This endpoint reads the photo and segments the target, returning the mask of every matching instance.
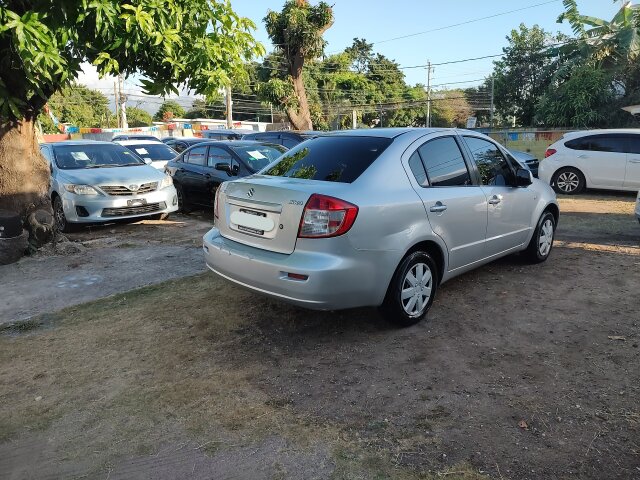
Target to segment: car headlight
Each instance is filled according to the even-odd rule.
[[[89,185],[65,184],[64,186],[66,190],[72,193],[79,195],[99,195],[96,189]]]
[[[172,185],[173,184],[173,180],[171,176],[167,175],[166,174],[164,178],[160,183],[160,189],[162,189]]]

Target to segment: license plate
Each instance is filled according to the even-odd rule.
[[[147,204],[147,203],[146,199],[142,198],[140,199],[132,199],[127,201],[127,206],[131,207],[136,206],[142,206]]]

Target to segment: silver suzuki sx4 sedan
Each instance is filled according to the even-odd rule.
[[[440,284],[460,274],[508,254],[520,252],[532,263],[544,262],[550,254],[560,211],[552,188],[538,180],[493,140],[479,133],[453,129],[415,129],[406,128],[340,131],[322,134],[300,143],[255,175],[224,183],[215,191],[215,226],[202,239],[207,266],[219,276],[258,292],[303,307],[324,311],[376,305],[389,321],[406,327],[419,321],[426,316]]]

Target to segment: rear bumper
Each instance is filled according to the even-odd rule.
[[[353,249],[346,238],[309,240],[305,242],[317,242],[313,251],[298,245],[292,254],[280,254],[245,245],[222,237],[218,229],[214,228],[203,237],[203,247],[207,266],[216,274],[239,285],[277,299],[302,307],[318,310],[335,310],[366,306],[376,306],[382,303],[393,270],[389,272],[384,271],[384,266],[391,265],[391,255],[379,252],[364,252]],[[309,275],[306,281],[288,278],[287,273]],[[306,244],[300,239],[298,244]]]
[[[635,211],[635,215],[639,222],[640,222],[640,192],[636,203]]]
[[[97,195],[93,196],[81,195],[65,192],[62,196],[63,207],[67,221],[73,223],[87,223],[108,222],[119,219],[140,218],[151,215],[174,212],[178,210],[177,194],[174,186],[169,186],[163,189],[141,195],[123,196],[113,196]],[[132,207],[127,202],[140,200],[140,203]]]

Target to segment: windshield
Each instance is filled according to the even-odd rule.
[[[348,183],[354,182],[378,157],[392,142],[392,139],[379,137],[349,136],[320,136],[301,143],[280,157],[279,161],[262,173],[266,175]]]
[[[58,145],[53,148],[56,164],[58,168],[66,170],[96,168],[104,168],[126,166],[134,166],[145,165],[145,163],[133,153],[120,145],[110,144],[99,144],[93,145],[87,144],[85,145]]]
[[[272,145],[256,144],[254,145],[234,146],[230,146],[231,150],[233,150],[250,169],[256,172],[267,166],[288,150],[280,145]]]
[[[177,153],[167,145],[160,143],[156,144],[138,144],[126,145],[127,148],[135,153],[143,159],[149,159],[153,161],[165,161],[170,160],[176,157]]]

